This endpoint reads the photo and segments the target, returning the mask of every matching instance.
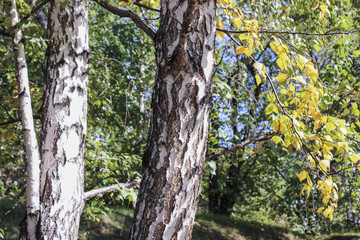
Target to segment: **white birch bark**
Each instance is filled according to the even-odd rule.
[[[203,171],[208,134],[208,125],[211,102],[211,94],[214,69],[215,34],[216,24],[216,0],[195,1],[191,0],[162,0],[160,27],[155,37],[156,59],[158,66],[152,102],[152,117],[147,146],[143,161],[143,174],[130,239],[190,239],[195,217]]]
[[[36,239],[36,228],[39,216],[40,202],[39,203],[40,171],[40,157],[34,124],[28,75],[27,63],[26,62],[25,53],[21,30],[16,25],[19,21],[19,19],[16,4],[16,0],[11,0],[10,15],[12,17],[13,37],[13,44],[15,68],[18,87],[19,108],[24,135],[24,143],[26,151],[27,163],[27,206],[26,219],[27,233],[23,233],[22,238],[33,240]]]
[[[49,5],[48,28],[49,43],[47,53],[46,72],[44,92],[44,106],[42,123],[41,152],[42,161],[41,166],[41,216],[40,239],[77,239],[80,217],[84,204],[84,163],[86,128],[87,100],[88,66],[89,49],[88,44],[88,10],[89,4],[88,0],[75,0],[67,1],[66,6],[60,6],[61,1],[51,0]]]

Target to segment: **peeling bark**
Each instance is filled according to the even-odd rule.
[[[84,176],[84,162],[86,127],[87,101],[88,66],[89,49],[88,44],[88,10],[89,0],[72,0],[67,2],[66,6],[60,6],[61,1],[51,0],[49,6],[48,26],[47,24],[49,42],[47,53],[42,124],[41,153],[42,160],[41,167],[41,213],[39,231],[40,239],[77,239],[80,217],[84,204],[83,180]]]
[[[216,23],[216,0],[197,1],[189,0],[162,0],[160,27],[155,39],[157,74],[152,100],[152,107],[153,111],[147,145],[143,160],[143,174],[130,239],[190,239],[195,217],[203,171],[208,134],[208,124],[211,105],[211,95],[214,66],[215,35]]]
[[[21,232],[20,239],[29,239],[31,240],[36,239],[36,227],[39,217],[40,203],[39,205],[40,169],[40,157],[38,144],[34,124],[29,83],[27,65],[25,55],[24,45],[22,42],[22,34],[20,29],[16,25],[19,21],[19,19],[16,4],[16,0],[11,0],[11,5],[9,13],[12,19],[12,27],[14,58],[16,75],[18,87],[19,108],[24,135],[24,143],[26,152],[27,166],[27,200],[26,223],[26,230]]]

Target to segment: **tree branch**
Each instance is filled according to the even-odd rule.
[[[16,26],[11,27],[13,28],[17,26],[25,21],[30,17],[33,15],[41,8],[46,4],[51,1],[49,0],[43,0],[40,4],[34,7],[33,7],[32,11],[28,14],[26,15],[22,18],[20,20],[16,25]]]
[[[337,101],[333,103],[331,107],[327,109],[324,113],[327,114],[331,113],[345,98],[351,95],[355,92],[357,91],[358,87],[358,86],[356,87],[352,90],[349,92],[345,94],[341,97]]]
[[[8,120],[10,121],[0,123],[0,126],[2,126],[15,123],[20,122],[21,122],[21,119],[11,119],[13,120]],[[36,119],[40,119],[40,116],[35,116],[32,118]]]
[[[344,31],[337,31],[335,32],[329,31],[325,33],[315,33],[303,32],[295,31],[297,32],[285,31],[276,31],[263,29],[259,29],[258,33],[278,34],[295,35],[299,35],[316,36],[320,36],[339,35],[348,35],[354,33],[360,32],[359,30],[349,31],[350,32]],[[226,33],[231,33],[238,34],[249,33],[249,31],[241,30],[242,31],[234,30],[230,30],[218,28],[215,30],[220,31]]]
[[[148,10],[159,12],[161,11],[158,9],[153,8],[145,5],[138,2],[134,2],[133,4],[139,7],[144,8]]]
[[[131,182],[115,184],[110,186],[103,187],[98,189],[94,189],[84,193],[84,200],[88,200],[91,198],[95,197],[95,196],[104,194],[117,191],[121,188],[130,188],[134,186],[136,186],[140,184],[140,179],[137,179]]]
[[[138,15],[133,12],[129,10],[125,10],[117,8],[109,4],[102,0],[93,0],[91,1],[95,2],[110,12],[121,17],[126,17],[131,19],[136,25],[138,27],[142,30],[154,41],[155,37],[155,33],[151,28],[146,25]]]
[[[236,151],[242,149],[251,144],[260,141],[265,141],[270,139],[277,134],[272,132],[258,137],[252,138],[246,140],[241,143],[229,148],[225,148],[216,153],[209,155],[206,157],[206,161],[209,161],[214,159],[222,155],[223,155],[235,152]]]

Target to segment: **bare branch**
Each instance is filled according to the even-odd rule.
[[[161,11],[158,9],[153,8],[145,5],[138,2],[134,2],[133,4],[139,7],[144,8],[148,10],[159,12]]]
[[[109,4],[102,0],[93,0],[91,1],[95,2],[110,12],[121,17],[126,17],[131,19],[136,25],[138,27],[142,30],[153,40],[155,40],[155,33],[150,27],[146,25],[138,15],[133,12],[129,10],[125,10],[117,8]]]
[[[95,197],[95,196],[104,194],[117,191],[121,188],[130,188],[134,186],[136,186],[140,184],[140,179],[137,179],[131,182],[115,184],[110,186],[103,187],[98,189],[94,189],[84,193],[84,200],[88,200],[91,198]]]
[[[263,29],[259,29],[258,33],[278,34],[293,35],[297,35],[316,36],[320,36],[339,35],[347,35],[360,32],[360,30],[348,31],[329,31],[325,33],[315,33],[303,32],[295,31],[297,32],[285,31],[276,31]],[[238,34],[249,33],[249,31],[241,30],[242,31],[234,30],[230,30],[218,28],[215,30],[220,31],[226,33],[231,33]]]
[[[209,161],[214,159],[220,156],[227,154],[232,153],[238,150],[243,149],[247,146],[256,142],[269,140],[270,139],[277,134],[272,132],[258,137],[251,138],[246,140],[241,143],[229,148],[225,148],[214,154],[212,154],[207,156],[206,161]]]

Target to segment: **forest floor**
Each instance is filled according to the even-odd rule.
[[[317,236],[312,236],[295,233],[284,227],[268,225],[260,222],[239,220],[223,216],[204,213],[199,213],[196,217],[196,221],[192,236],[192,240],[309,240],[313,239],[320,240],[360,240],[360,233],[347,233]],[[128,239],[132,222],[133,210],[115,207],[107,207],[106,211],[96,210],[89,212],[85,210],[81,222],[79,237],[80,240],[117,240]],[[15,207],[13,211],[3,220],[3,216],[9,207],[9,205],[0,200],[0,229],[4,230],[5,234],[5,239],[13,240],[18,239],[19,227],[19,223],[24,215],[24,207]]]
[[[360,234],[352,233],[339,233],[330,235],[312,236],[294,233],[284,227],[274,226],[252,221],[237,220],[229,217],[204,213],[197,214],[192,236],[192,240],[309,240],[313,239],[320,240],[360,240]],[[112,208],[106,213],[96,214],[92,220],[86,219],[82,219],[80,230],[80,240],[122,240],[128,239],[132,222],[133,212],[132,210],[117,208]]]

